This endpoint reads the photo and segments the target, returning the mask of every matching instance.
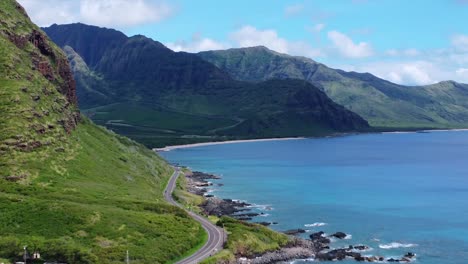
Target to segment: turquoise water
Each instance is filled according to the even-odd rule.
[[[214,187],[213,194],[220,197],[243,200],[257,205],[256,210],[262,210],[268,216],[257,217],[253,221],[270,221],[279,223],[270,227],[276,230],[301,228],[329,233],[341,231],[352,235],[351,239],[335,242],[333,246],[365,244],[373,248],[367,255],[400,256],[409,251],[417,254],[417,263],[434,264],[468,264],[468,131],[448,132],[370,134],[331,138],[241,143],[179,149],[162,153],[167,160],[198,170],[221,175],[224,186]],[[324,223],[324,226],[309,226],[315,223]],[[353,260],[341,263],[355,263]]]

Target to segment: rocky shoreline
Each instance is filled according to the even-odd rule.
[[[414,261],[416,257],[415,253],[409,252],[400,258],[386,258],[382,256],[371,256],[361,253],[370,249],[368,245],[352,245],[342,248],[331,248],[332,238],[340,240],[347,238],[347,234],[343,232],[337,232],[328,236],[322,231],[310,234],[308,239],[297,237],[307,232],[306,230],[299,228],[282,232],[292,237],[290,243],[278,250],[266,253],[249,258],[238,256],[237,263],[248,264],[287,263],[294,260],[307,260],[312,259],[318,261],[339,261],[347,259],[353,259],[359,262],[378,262],[401,263],[408,263]],[[229,216],[242,221],[252,221],[254,217],[261,216],[265,212],[253,212],[249,203],[230,199],[221,199],[209,194],[209,188],[215,185],[211,180],[217,180],[222,179],[218,176],[211,174],[196,171],[186,175],[187,183],[187,190],[191,193],[205,197],[205,202],[199,206],[206,215],[225,216]],[[272,222],[253,222],[266,226],[278,223]],[[215,184],[219,187],[223,184]]]

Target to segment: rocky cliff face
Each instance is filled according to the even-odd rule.
[[[67,59],[61,51],[54,46],[53,42],[49,39],[45,33],[31,23],[28,29],[23,21],[30,21],[23,7],[15,1],[14,5],[16,10],[25,20],[13,22],[13,20],[4,20],[0,29],[0,34],[7,37],[9,41],[19,49],[25,51],[29,55],[31,63],[31,70],[37,71],[54,86],[62,94],[66,97],[67,101],[63,103],[61,110],[70,109],[70,115],[63,118],[62,124],[69,133],[76,125],[80,118],[80,115],[77,106],[76,84]],[[7,14],[5,9],[2,15],[7,16],[12,16],[15,14]],[[41,94],[46,97],[48,92],[44,89]]]
[[[32,23],[21,5],[12,0],[2,0],[0,4],[0,121],[0,164],[9,164],[3,158],[7,156],[15,157],[15,163],[7,167],[11,170],[1,171],[7,178],[15,181],[28,179],[33,173],[23,170],[21,164],[37,156],[44,160],[55,152],[63,152],[67,148],[68,136],[76,127],[81,118],[77,103],[76,86],[67,58],[59,48],[52,42],[42,30]]]

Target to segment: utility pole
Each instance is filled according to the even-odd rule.
[[[25,264],[27,263],[28,255],[27,250],[27,246],[24,246],[24,250],[23,259]]]
[[[126,252],[126,264],[130,264],[129,253],[128,249]]]

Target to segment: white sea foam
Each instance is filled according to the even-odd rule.
[[[390,249],[401,248],[405,248],[416,247],[417,245],[418,244],[414,244],[410,243],[406,244],[395,242],[391,242],[393,243],[385,244],[379,244],[379,248],[384,249]]]
[[[267,217],[271,215],[269,214],[264,214],[266,213],[258,215],[260,217]]]
[[[249,206],[246,207],[249,208],[254,208],[259,209],[265,211],[270,211],[274,209],[270,206],[272,205],[265,205],[253,204]]]
[[[371,247],[368,247],[370,248],[360,250],[358,249],[354,249],[351,251],[356,252],[367,252],[375,250]]]
[[[327,223],[319,222],[315,222],[317,223],[310,224],[306,224],[303,226],[308,227],[318,227],[327,225]]]
[[[345,238],[343,239],[348,240],[352,239],[352,235],[351,234],[347,234]]]

